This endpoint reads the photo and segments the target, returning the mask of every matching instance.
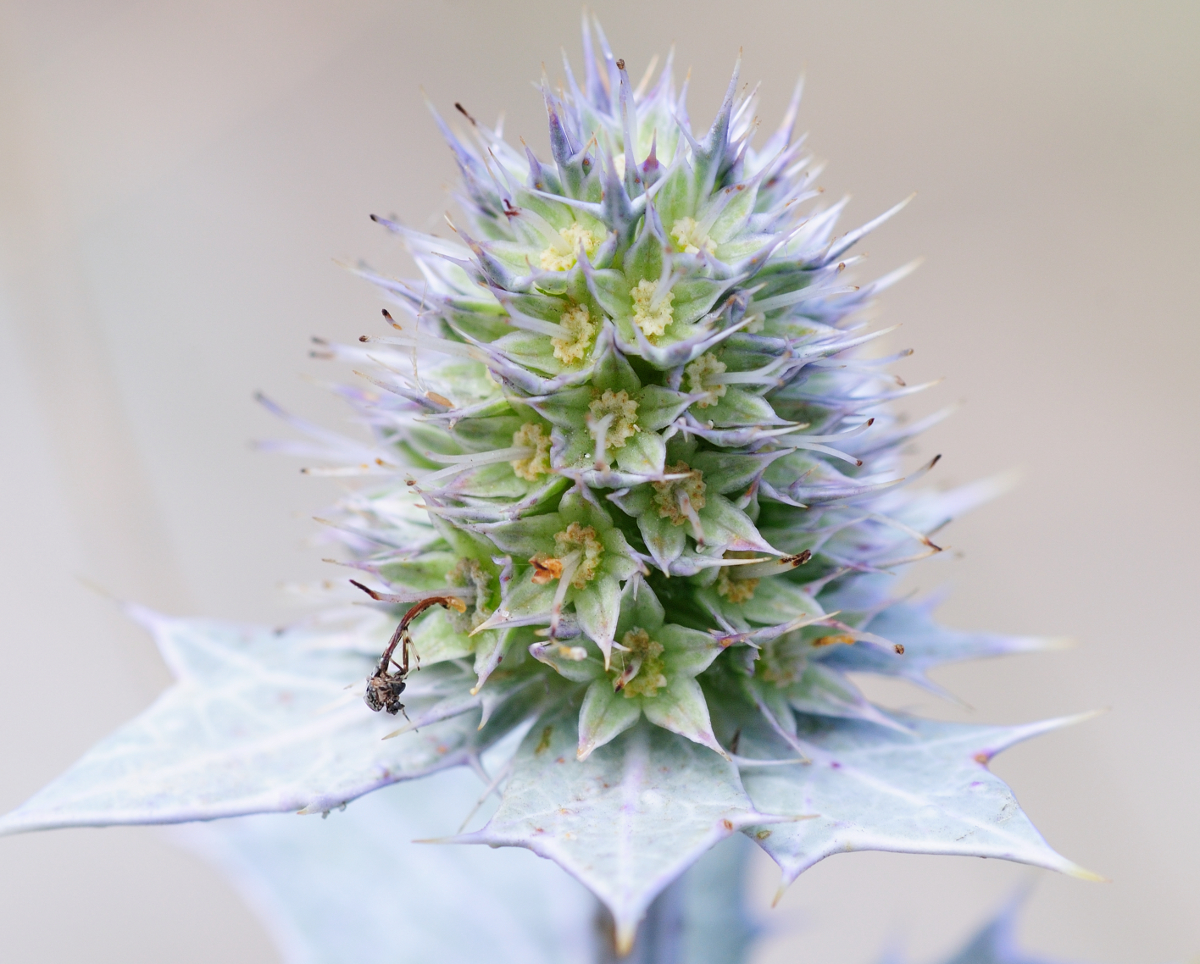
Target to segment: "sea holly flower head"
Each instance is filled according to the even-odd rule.
[[[1045,843],[986,764],[997,751],[1069,720],[1013,728],[927,722],[871,704],[851,675],[868,672],[931,687],[926,671],[948,661],[1040,648],[1044,641],[949,631],[935,624],[930,601],[896,597],[894,574],[941,549],[932,533],[997,490],[988,482],[945,492],[916,486],[938,461],[912,466],[903,452],[926,423],[904,424],[890,404],[916,390],[889,372],[899,356],[879,356],[861,310],[908,269],[851,285],[861,265],[850,249],[902,205],[857,229],[836,234],[843,203],[823,204],[803,139],[794,136],[799,92],[776,130],[757,144],[756,96],[733,79],[708,130],[693,130],[670,67],[635,87],[595,24],[585,26],[584,72],[544,91],[551,155],[517,149],[462,108],[465,135],[436,115],[463,177],[450,239],[374,218],[406,243],[422,275],[414,281],[359,267],[389,303],[383,331],[319,351],[362,375],[340,391],[371,438],[345,438],[277,411],[306,439],[270,446],[309,459],[308,472],[361,479],[323,518],[356,577],[321,616],[282,632],[134,613],[152,631],[179,681],[164,698],[0,825],[0,832],[84,824],[189,820],[267,811],[330,812],[384,785],[464,764],[484,773],[502,801],[484,825],[448,840],[528,848],[559,863],[607,904],[623,952],[655,896],[716,843],[741,831],[769,853],[789,880],[826,855],[852,849],[990,855],[1084,875]]]

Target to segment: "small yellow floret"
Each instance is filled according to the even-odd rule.
[[[651,482],[655,492],[653,499],[660,517],[670,519],[673,525],[678,526],[688,521],[680,505],[679,493],[685,493],[693,509],[698,510],[704,507],[706,503],[705,495],[706,487],[700,471],[691,469],[686,463],[680,462],[665,469],[667,474],[686,474],[686,478]]]
[[[689,254],[696,254],[703,250],[707,253],[711,253],[716,246],[694,219],[690,217],[683,217],[675,222],[669,233],[679,251]]]
[[[719,571],[716,587],[718,594],[728,599],[731,603],[738,604],[745,602],[753,598],[755,590],[760,580],[756,578],[739,578],[736,574],[736,567],[723,567]],[[728,551],[724,554],[726,559],[739,558],[754,558],[754,553],[738,551]]]
[[[672,310],[673,292],[667,291],[656,306],[651,304],[657,285],[648,279],[642,279],[631,291],[633,310],[633,321],[651,342],[660,337],[674,320]]]
[[[583,551],[583,557],[572,580],[572,585],[578,589],[582,589],[595,577],[604,551],[604,547],[592,526],[582,526],[573,521],[564,531],[555,534],[556,547],[560,557],[574,551]]]
[[[729,578],[728,569],[721,569],[718,578],[716,586],[718,594],[728,599],[730,603],[739,604],[745,602],[753,598],[755,590],[759,582],[758,578],[742,579]]]
[[[551,439],[539,423],[525,423],[513,436],[513,447],[533,448],[535,452],[526,458],[514,460],[510,464],[518,477],[527,481],[534,482],[551,471],[550,456]]]
[[[558,323],[569,333],[569,338],[552,338],[551,342],[555,358],[566,365],[580,361],[586,356],[596,332],[597,325],[589,319],[589,308],[585,305],[575,305],[564,311]]]
[[[664,663],[661,658],[664,648],[662,644],[652,639],[646,630],[636,627],[623,635],[621,642],[627,652],[617,651],[613,653],[612,671],[616,674],[614,685],[619,687],[627,699],[637,696],[652,698],[657,696],[657,691],[667,685]]]
[[[605,448],[609,450],[622,448],[630,437],[640,431],[637,421],[638,403],[624,390],[616,391],[606,390],[603,394],[593,399],[589,405],[589,412],[596,422],[612,414],[612,420],[609,424],[605,436]]]
[[[701,408],[706,408],[717,403],[718,399],[726,395],[727,387],[723,384],[713,384],[708,381],[709,376],[724,374],[728,367],[711,353],[706,353],[685,367],[685,371],[688,381],[689,390],[692,394],[703,392],[705,397],[694,403]]]
[[[559,232],[563,243],[556,245],[551,245],[542,251],[539,258],[541,267],[546,270],[557,271],[567,271],[575,266],[579,249],[582,245],[588,257],[592,257],[601,243],[602,237],[578,222],[573,222]]]
[[[716,592],[722,595],[733,603],[743,603],[754,598],[754,592],[758,585],[758,579],[731,579],[727,569],[722,569],[720,574],[716,579]]]
[[[544,553],[538,553],[529,560],[534,569],[532,580],[535,584],[543,585],[555,580],[561,579],[567,568],[564,558],[573,555],[580,557],[570,584],[575,588],[583,589],[596,575],[605,550],[593,527],[571,522],[566,529],[555,534],[557,557]]]

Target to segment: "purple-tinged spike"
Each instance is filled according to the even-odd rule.
[[[645,103],[655,103],[661,101],[673,101],[673,87],[674,81],[673,74],[675,55],[675,47],[673,43],[669,49],[657,81],[644,97],[639,93],[639,101]]]
[[[648,189],[657,180],[657,176],[660,166],[657,156],[657,130],[652,136],[651,145],[646,159],[641,166],[641,170],[644,181]]]
[[[724,98],[711,127],[695,151],[694,165],[701,197],[709,194],[716,185],[724,169],[728,166],[726,154],[728,146],[729,129],[741,64],[741,54],[740,49],[732,76]]]
[[[790,101],[780,125],[764,145],[761,152],[767,156],[781,152],[791,143],[803,93],[805,79],[802,74],[796,84]]]
[[[691,73],[690,68],[682,84],[679,95],[672,112],[678,123],[681,131],[685,133],[690,143],[692,142],[690,117],[687,106],[687,97],[690,85]]]
[[[598,19],[593,16],[593,26],[603,59],[596,61],[600,70],[599,79],[605,91],[606,101],[604,105],[605,113],[611,115],[616,113],[618,94],[619,76],[614,55]]]
[[[635,154],[635,149],[638,126],[636,103],[632,93],[628,74],[623,60],[618,60],[616,65],[619,72],[620,94],[620,104],[625,164],[624,181],[626,193],[631,197],[636,196],[644,191]]]
[[[582,18],[582,39],[585,86],[587,99],[593,106],[602,107],[607,99],[606,91],[598,68],[599,62],[593,43],[589,14],[585,11]]]

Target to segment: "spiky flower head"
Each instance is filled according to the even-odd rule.
[[[740,89],[737,69],[712,125],[696,134],[670,68],[633,86],[626,66],[585,23],[584,76],[542,88],[549,125],[550,157],[516,149],[460,106],[465,136],[438,119],[463,177],[446,236],[425,235],[377,217],[408,244],[422,278],[402,281],[362,268],[392,304],[386,333],[320,352],[354,364],[367,383],[343,391],[373,434],[364,444],[302,425],[330,464],[312,470],[365,478],[329,517],[381,614],[338,634],[318,624],[289,631],[299,639],[251,645],[252,657],[337,686],[368,671],[367,705],[406,717],[385,744],[371,741],[393,725],[361,705],[339,709],[344,723],[299,738],[286,714],[273,724],[308,761],[331,749],[330,762],[306,769],[274,763],[244,785],[225,788],[217,814],[291,808],[326,811],[386,783],[472,760],[515,730],[526,734],[504,771],[502,804],[484,827],[451,840],[526,847],[561,863],[611,907],[624,948],[651,899],[720,838],[743,830],[777,859],[787,881],[827,854],[850,849],[972,853],[1076,870],[1046,846],[986,765],[994,752],[1045,727],[1003,728],[940,724],[881,710],[863,697],[846,673],[873,672],[929,685],[923,673],[940,662],[1037,646],[1036,641],[953,633],[934,625],[927,605],[894,597],[897,569],[939,551],[931,533],[989,492],[985,485],[938,495],[912,487],[937,460],[910,472],[899,451],[923,426],[899,423],[888,404],[911,391],[875,353],[859,310],[907,269],[862,285],[848,283],[854,243],[902,205],[859,229],[835,236],[843,204],[823,205],[803,139],[793,135],[800,90],[776,131],[756,146],[756,94]],[[158,799],[126,819],[193,819],[199,811]],[[267,705],[280,684],[271,671],[241,670]],[[208,632],[155,620],[160,639]],[[48,825],[35,808],[11,826]]]

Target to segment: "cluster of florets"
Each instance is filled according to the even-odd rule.
[[[382,391],[355,394],[379,441],[362,470],[391,480],[348,501],[348,530],[361,535],[357,564],[387,583],[386,601],[399,606],[448,592],[472,605],[467,615],[431,610],[411,630],[422,664],[474,654],[477,693],[504,660],[504,674],[549,670],[587,690],[580,709],[579,758],[645,716],[723,754],[709,708],[720,674],[785,690],[842,643],[862,642],[895,658],[898,647],[864,630],[884,599],[868,578],[930,551],[928,507],[897,492],[896,449],[913,431],[898,428],[882,407],[910,389],[856,349],[876,336],[851,319],[867,298],[901,273],[862,288],[845,283],[846,252],[868,227],[833,240],[840,205],[820,208],[812,163],[793,131],[797,102],[762,148],[753,148],[755,95],[738,91],[736,74],[711,130],[695,140],[669,70],[634,89],[622,60],[589,57],[582,89],[567,68],[566,90],[544,88],[553,163],[516,151],[457,104],[471,135],[463,140],[439,119],[463,175],[462,219],[448,241],[376,219],[405,238],[424,275],[418,284],[363,271],[403,310],[391,334],[330,352],[383,369],[371,379]]]

